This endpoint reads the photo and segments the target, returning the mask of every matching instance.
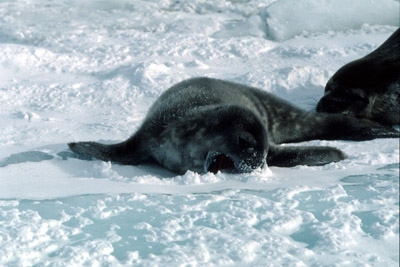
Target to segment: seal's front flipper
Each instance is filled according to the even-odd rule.
[[[350,140],[359,140],[359,141],[375,139],[376,138],[400,138],[400,132],[392,127],[392,126],[380,124],[375,122],[364,119],[360,119],[358,123],[352,123],[342,131],[345,133],[347,132]],[[342,138],[345,139],[347,138]]]
[[[348,157],[340,150],[332,147],[301,146],[272,146],[268,152],[267,161],[268,166],[288,167],[292,167],[298,165],[317,166],[339,161]]]
[[[332,114],[330,119],[326,121],[327,123],[324,129],[324,134],[327,140],[352,140],[356,141],[371,140],[377,138],[400,138],[400,132],[391,126],[382,124],[366,119],[360,119],[342,115],[338,114]]]

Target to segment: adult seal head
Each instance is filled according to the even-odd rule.
[[[199,172],[217,172],[221,170],[232,172],[250,172],[265,165],[286,167],[298,165],[321,165],[345,159],[345,155],[340,150],[330,147],[292,146],[278,146],[282,143],[297,142],[315,139],[331,139],[364,140],[382,137],[398,137],[399,133],[390,128],[368,120],[362,120],[338,114],[327,114],[306,112],[277,97],[255,88],[226,81],[207,78],[194,78],[177,84],[169,89],[160,96],[150,109],[142,125],[133,136],[121,143],[109,145],[92,142],[69,143],[69,148],[77,154],[122,164],[137,165],[149,161],[153,161],[179,174],[183,174],[188,170]]]
[[[331,78],[328,82],[325,88],[325,94],[320,100],[316,108],[317,112],[336,113],[341,113],[362,118],[367,118],[378,122],[392,125],[400,123],[400,29],[398,29],[379,47],[374,51],[362,58],[347,64],[338,70]]]

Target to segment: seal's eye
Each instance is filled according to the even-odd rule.
[[[246,139],[239,137],[238,139],[238,143],[240,147],[246,147],[251,146],[250,141],[249,143]]]
[[[241,133],[238,137],[238,141],[237,141],[239,146],[243,148],[247,148],[255,145],[256,142],[253,136],[250,134],[246,132],[245,133]]]

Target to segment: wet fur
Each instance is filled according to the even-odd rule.
[[[362,58],[347,64],[338,70],[331,78],[328,82],[325,89],[325,94],[319,102],[316,109],[318,112],[337,113],[341,113],[363,118],[367,118],[382,123],[393,125],[400,123],[400,28],[379,47],[374,51]]]
[[[150,109],[142,125],[134,135],[122,143],[111,145],[105,145],[93,142],[70,143],[69,147],[74,152],[103,160],[124,164],[136,165],[152,160],[177,173],[182,174],[189,170],[200,172],[208,171],[208,162],[213,155],[222,153],[233,160],[236,170],[240,172],[248,172],[265,165],[288,167],[298,165],[321,165],[341,160],[346,157],[339,149],[328,147],[308,147],[278,146],[282,143],[306,141],[316,139],[333,140],[337,139],[350,140],[366,140],[375,138],[398,137],[399,133],[393,129],[368,120],[362,120],[337,114],[326,114],[304,111],[273,95],[255,88],[226,81],[208,78],[194,78],[177,84],[163,93]]]

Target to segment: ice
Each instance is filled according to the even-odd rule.
[[[335,146],[350,156],[345,160],[319,167],[267,168],[248,174],[200,174],[192,172],[179,176],[155,165],[125,166],[78,157],[68,150],[67,142],[88,140],[110,143],[125,140],[140,126],[150,106],[165,89],[184,79],[197,76],[215,77],[258,87],[286,99],[307,110],[313,110],[323,92],[326,81],[343,65],[373,51],[397,29],[393,23],[399,1],[351,1],[319,2],[315,1],[215,0],[152,1],[54,0],[12,1],[2,0],[0,8],[0,266],[214,266],[399,266],[399,139],[383,139],[360,142],[312,140],[299,145]],[[269,39],[273,28],[275,36],[279,41]]]
[[[400,16],[400,11],[399,1],[391,0],[358,0],[354,1],[338,0],[278,0],[267,7],[265,11],[266,20],[268,25],[267,36],[272,39],[279,40],[285,40],[298,35],[308,35],[318,33],[361,29],[364,24],[373,25],[388,25],[399,26]]]

